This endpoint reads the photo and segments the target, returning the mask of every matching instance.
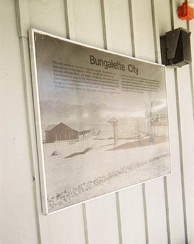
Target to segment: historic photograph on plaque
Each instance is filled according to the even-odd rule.
[[[34,104],[35,112],[41,186],[42,191],[43,211],[46,214],[137,184],[169,174],[171,170],[170,163],[169,133],[165,70],[165,66],[144,61],[85,45],[35,30],[30,30],[30,43],[32,67]]]

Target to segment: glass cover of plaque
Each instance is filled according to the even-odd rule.
[[[41,180],[45,194],[45,199],[43,203],[45,207],[45,214],[73,205],[137,184],[166,175],[170,173],[170,160],[168,115],[166,94],[165,67],[161,65],[151,63],[124,56],[55,37],[48,34],[33,30],[31,38],[32,48],[31,52],[34,59],[34,76],[33,85],[38,136]]]

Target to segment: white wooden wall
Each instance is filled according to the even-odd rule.
[[[170,128],[172,166],[172,175],[162,178],[109,195],[59,212],[48,216],[42,215],[41,210],[35,134],[28,41],[28,31],[31,27],[84,43],[154,62],[161,62],[159,36],[172,29],[182,27],[194,32],[194,21],[187,22],[179,20],[176,13],[177,7],[183,2],[178,0],[59,0],[0,0],[0,115],[0,173],[0,243],[5,244],[101,244],[161,244],[170,243],[175,244],[194,243],[194,137],[193,84],[194,64],[185,66],[179,69],[167,68],[167,82]],[[194,61],[194,33],[191,37],[193,59]]]

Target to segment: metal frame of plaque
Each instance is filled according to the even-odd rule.
[[[107,194],[169,174],[171,169],[170,160],[168,114],[167,106],[165,68],[163,65],[147,62],[72,41],[33,29],[30,32],[30,47],[32,71],[33,95],[36,124],[41,190],[43,213],[48,214],[85,201]]]

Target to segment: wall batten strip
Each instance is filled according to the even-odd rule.
[[[20,1],[18,0],[15,1],[16,16],[16,20],[17,26],[18,36],[19,38],[22,37],[22,28],[21,23],[20,8]]]
[[[89,244],[88,233],[87,219],[86,210],[86,204],[84,203],[83,202],[82,207],[83,219],[84,229],[85,243],[85,244]]]
[[[144,184],[143,182],[142,187],[143,202],[144,214],[145,230],[146,240],[146,244],[149,244],[149,236],[148,223],[147,210],[146,195],[145,186],[145,182]]]
[[[181,178],[182,196],[183,207],[184,225],[185,239],[185,243],[188,243],[188,235],[187,220],[186,201],[185,190],[184,173],[183,158],[182,139],[181,121],[180,110],[179,94],[178,83],[178,79],[177,68],[174,69],[175,82],[175,86],[176,92],[175,90],[176,95],[177,107],[177,118],[178,128],[179,134],[178,132],[179,140],[180,158],[180,162]],[[173,5],[173,0],[170,0],[170,4],[171,22],[171,28],[172,30],[175,28],[174,17],[174,13],[175,13]]]
[[[194,82],[193,73],[194,75],[193,70],[192,62],[194,61],[194,60],[192,60],[192,61],[189,65],[190,78],[191,94],[192,104],[192,108],[193,116],[192,116],[194,120]],[[191,32],[192,34],[191,29],[192,27],[190,28],[190,21],[187,20],[187,30]],[[191,44],[191,51],[192,53],[192,47],[193,47]],[[193,55],[191,54],[191,58],[194,58],[192,57]],[[192,41],[192,37],[190,37],[191,39]],[[187,238],[190,239],[190,237]],[[186,200],[186,195],[185,198]],[[192,23],[191,25],[192,26]],[[189,227],[189,224],[188,225]]]
[[[41,202],[38,206],[37,195],[41,193],[36,191],[39,180],[36,181],[35,172],[35,168],[34,170],[33,163],[34,159],[35,159],[37,163],[37,154],[33,152],[34,147],[32,141],[32,130],[34,133],[34,127],[31,123],[31,118],[34,123],[34,113],[29,111],[30,103],[32,104],[32,93],[31,80],[29,76],[30,72],[30,62],[29,55],[28,42],[28,38],[23,36],[22,35],[23,30],[22,26],[22,20],[23,22],[21,11],[21,5],[20,0],[16,0],[15,3],[16,14],[16,18],[20,48],[20,54],[22,66],[22,72],[24,88],[25,102],[25,108],[27,116],[26,115],[27,123],[28,135],[29,151],[31,166],[32,180],[33,192],[34,196],[35,216],[37,226],[36,227],[38,239],[39,243],[41,243],[41,227],[40,223],[39,214],[38,214],[41,208]],[[30,23],[27,23],[29,26],[30,28]]]
[[[166,214],[166,218],[167,232],[168,244],[171,244],[171,237],[170,222],[169,208],[168,195],[168,183],[166,175],[164,178],[164,188],[165,198]]]
[[[135,57],[135,47],[134,34],[133,19],[132,5],[131,0],[128,0],[129,14],[130,23],[131,37],[132,52],[132,56]]]
[[[173,0],[169,0],[170,9],[171,17],[171,25],[172,31],[174,28],[174,24],[175,26],[174,21],[174,16],[173,12],[174,12],[173,4]]]
[[[158,63],[159,61],[158,53],[159,53],[157,42],[157,38],[156,23],[155,8],[154,0],[151,0],[151,6],[152,18],[153,34],[154,43],[155,57],[155,62]]]
[[[184,161],[183,157],[182,140],[181,122],[180,109],[179,97],[178,82],[177,67],[174,71],[175,79],[176,98],[177,104],[177,118],[178,126],[179,134],[178,132],[179,137],[179,141],[180,155],[180,161],[181,177],[182,195],[183,206],[184,222],[185,242],[186,243],[188,243],[188,236],[187,219],[186,203],[185,190],[184,174],[184,170],[183,161]]]
[[[39,241],[41,244],[41,240],[40,225],[38,215],[37,196],[38,192],[36,190],[36,179],[34,170],[32,162],[34,157],[32,147],[33,149],[32,142],[31,134],[30,132],[31,130],[29,110],[27,106],[29,105],[28,98],[29,100],[29,94],[31,95],[29,90],[28,90],[27,86],[24,81],[25,96],[26,102],[26,106],[28,131],[28,136],[29,148],[30,156],[31,168],[33,183],[34,202],[36,215],[37,229],[37,230]],[[23,80],[27,82],[28,77],[27,79],[26,68],[27,68],[26,65],[27,59],[26,61],[25,54],[26,50],[24,42],[29,40],[24,37],[20,37],[20,44],[21,56],[23,71]],[[25,39],[27,40],[24,40]],[[29,63],[29,60],[28,61]]]
[[[118,225],[119,239],[119,244],[123,244],[122,233],[122,229],[121,218],[120,207],[120,203],[119,194],[120,193],[116,192],[116,203],[117,211]]]
[[[65,12],[64,10],[65,20],[66,34],[66,38],[68,39],[75,40],[76,38],[75,30],[74,27],[73,10],[73,4],[71,0],[64,0],[64,4]]]
[[[156,15],[155,12],[155,0],[151,0],[152,17],[153,33],[154,42],[155,56],[155,62],[158,63],[159,63],[159,52],[160,48],[157,41],[159,37],[159,33],[157,31]],[[169,209],[168,196],[168,188],[167,179],[166,175],[163,179],[164,187],[164,195],[165,201],[166,217],[167,235],[168,240],[168,244],[171,244],[171,240],[170,223]]]
[[[194,110],[194,80],[193,76],[194,78],[193,73],[192,65],[190,62],[189,66],[190,76],[191,90],[192,104],[193,112]]]
[[[64,0],[65,14],[65,18],[66,32],[66,38],[69,39],[70,39],[70,36],[69,23],[68,8],[67,0]]]
[[[189,64],[190,77],[191,91],[192,105],[192,111],[194,111],[194,83],[193,72],[192,63]],[[190,28],[190,24],[188,20],[187,23],[187,30],[190,31],[191,31]],[[194,113],[193,116],[194,118]]]
[[[104,0],[100,0],[101,10],[102,24],[103,35],[104,49],[108,50],[107,49],[107,39],[106,26],[105,15],[105,11]]]

